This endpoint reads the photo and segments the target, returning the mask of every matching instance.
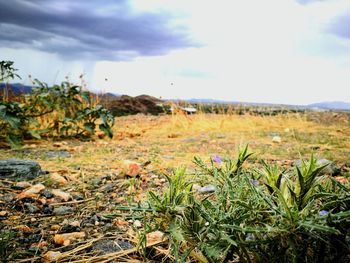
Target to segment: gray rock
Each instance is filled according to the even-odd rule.
[[[53,193],[48,190],[45,189],[42,193],[43,196],[47,198],[53,198],[54,197]]]
[[[92,252],[98,253],[99,255],[103,255],[111,253],[114,253],[123,250],[131,249],[135,247],[130,243],[131,242],[120,240],[112,240],[106,239],[104,240],[100,240],[94,243],[92,247]]]
[[[341,170],[335,163],[329,160],[325,159],[318,159],[316,163],[317,166],[322,166],[328,164],[320,173],[320,175],[323,175],[328,174],[334,176],[340,174]],[[295,166],[300,167],[302,162],[300,161],[302,160],[298,160],[294,162],[294,164]]]
[[[61,150],[57,151],[47,151],[46,153],[46,157],[49,158],[67,158],[71,157],[71,155],[68,151],[64,150]]]
[[[208,185],[204,186],[198,189],[198,192],[205,194],[206,193],[212,193],[216,191],[216,186],[214,185]]]
[[[0,160],[0,178],[15,181],[20,181],[31,180],[41,175],[42,171],[40,165],[36,162],[28,160],[12,159],[9,159],[5,160]]]
[[[186,138],[182,140],[182,142],[189,143],[193,143],[198,141],[198,139],[194,138]]]
[[[162,158],[164,159],[171,160],[175,159],[175,157],[170,155],[163,155]]]
[[[110,192],[114,190],[115,184],[116,183],[109,183],[100,188],[100,191],[103,192]]]
[[[73,208],[71,207],[65,206],[61,206],[59,207],[55,207],[53,211],[53,214],[58,215],[66,215],[74,213],[73,212]]]
[[[25,203],[24,205],[26,209],[26,211],[27,209],[29,213],[33,214],[39,212],[39,209],[37,207],[30,203]]]

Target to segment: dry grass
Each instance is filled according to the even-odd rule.
[[[93,212],[104,214],[114,213],[117,198],[123,197],[126,204],[144,199],[149,187],[163,188],[163,184],[154,175],[159,176],[165,170],[184,165],[193,168],[192,161],[194,156],[199,156],[207,160],[214,154],[222,156],[233,156],[238,146],[249,143],[251,151],[257,153],[254,158],[274,161],[282,165],[290,165],[296,159],[303,157],[308,158],[312,152],[318,157],[326,158],[335,161],[338,166],[342,167],[343,176],[349,177],[350,137],[349,121],[339,121],[310,121],[308,116],[295,114],[264,117],[244,115],[213,115],[207,114],[189,115],[178,114],[170,116],[150,116],[140,115],[117,118],[114,130],[115,137],[111,140],[107,139],[88,142],[83,142],[75,140],[65,141],[39,141],[28,142],[22,150],[0,150],[1,159],[10,158],[16,158],[33,159],[39,162],[43,169],[52,173],[56,172],[68,178],[68,185],[61,188],[65,191],[82,193],[85,201],[74,201],[58,204],[75,206],[75,214],[71,216],[80,219],[90,217]],[[139,261],[127,256],[136,252],[136,249],[128,250],[98,257],[93,257],[82,252],[92,245],[94,239],[104,237],[103,228],[95,227],[89,235],[89,240],[72,250],[65,252],[63,261],[76,262],[104,262],[111,259],[123,259],[133,263]],[[141,163],[152,162],[141,170],[140,180],[126,179],[122,176],[121,171],[122,164],[126,159]],[[99,192],[103,184],[97,182],[107,175],[115,175],[118,192],[103,193]],[[43,225],[42,229],[47,231],[53,222],[59,223],[60,218],[53,219],[49,217],[40,219]],[[70,153],[70,157],[47,157],[47,151],[62,151]],[[16,224],[31,224],[30,217],[23,218],[19,216],[11,223]],[[282,143],[273,143],[272,138],[277,135],[281,137]],[[154,249],[162,254],[166,254],[166,249],[159,247]],[[52,183],[48,175],[44,182],[49,188]],[[34,262],[37,258],[32,258],[21,262]],[[37,182],[42,182],[43,178],[38,178]],[[4,191],[11,191],[4,186]]]

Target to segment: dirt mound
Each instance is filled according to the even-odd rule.
[[[151,114],[156,115],[165,112],[164,110],[163,101],[154,97],[147,95],[143,95],[132,97],[127,95],[123,95],[118,97],[104,97],[101,102],[108,109],[116,116],[121,116],[140,113],[147,114]]]

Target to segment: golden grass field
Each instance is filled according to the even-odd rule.
[[[343,168],[343,176],[347,177],[349,173],[350,159],[350,132],[348,119],[344,118],[337,119],[338,115],[331,113],[321,113],[320,116],[313,116],[314,122],[310,116],[296,114],[272,116],[230,115],[201,114],[195,115],[189,115],[179,114],[175,115],[155,116],[137,115],[117,118],[114,130],[114,136],[112,140],[106,139],[83,142],[75,140],[59,141],[40,141],[26,142],[24,149],[1,151],[2,159],[15,157],[33,159],[39,162],[43,170],[51,172],[59,172],[78,183],[82,174],[84,178],[94,179],[109,173],[120,173],[125,160],[135,161],[140,164],[150,162],[144,172],[146,176],[150,170],[156,173],[184,165],[191,169],[194,156],[199,156],[208,161],[214,154],[223,157],[233,157],[238,147],[249,143],[249,150],[255,153],[251,159],[258,161],[262,159],[284,166],[290,166],[294,160],[302,158],[308,159],[312,153],[318,158],[327,158]],[[47,158],[41,153],[48,150],[57,151],[66,151],[70,153],[70,158]],[[281,137],[281,143],[276,143],[271,140],[276,135]]]
[[[313,116],[295,114],[271,116],[231,115],[218,115],[214,114],[149,116],[139,115],[116,118],[113,139],[96,140],[91,142],[69,141],[61,141],[27,142],[25,148],[31,149],[33,153],[42,149],[66,150],[71,153],[71,158],[41,160],[40,162],[45,170],[68,170],[78,165],[90,175],[105,173],[105,169],[117,169],[119,161],[128,160],[133,160],[141,163],[151,161],[151,165],[157,168],[169,168],[181,165],[191,166],[193,156],[200,156],[207,159],[216,154],[220,156],[233,156],[240,145],[248,144],[251,151],[255,153],[255,158],[270,161],[286,162],[302,158],[308,158],[312,153],[319,158],[326,158],[335,162],[340,166],[349,165],[350,157],[350,126],[348,118],[341,118],[335,113],[320,113],[319,116]],[[1,156],[6,157],[22,156],[24,149],[18,151],[3,151]],[[277,135],[281,137],[281,143],[272,142],[272,138]]]
[[[103,214],[114,213],[115,204],[129,204],[146,199],[148,189],[161,188],[166,184],[161,174],[175,167],[186,166],[190,172],[194,167],[192,161],[195,155],[209,161],[214,154],[223,157],[234,157],[238,147],[249,143],[249,150],[255,153],[250,162],[257,162],[261,159],[290,168],[294,160],[302,158],[308,159],[312,153],[318,158],[325,158],[335,162],[342,170],[341,180],[348,182],[350,165],[350,131],[349,114],[328,113],[291,114],[267,116],[205,114],[187,115],[182,114],[158,116],[139,115],[115,118],[114,139],[95,139],[88,142],[69,140],[27,141],[23,149],[13,150],[0,150],[1,159],[10,158],[32,159],[40,163],[42,169],[48,171],[49,175],[39,178],[35,182],[44,183],[47,188],[59,188],[69,193],[81,195],[86,202],[71,203],[75,209],[75,214],[70,216],[70,220],[82,220],[97,212]],[[5,224],[33,226],[32,215],[12,212]],[[126,160],[140,164],[142,166],[139,179],[123,177],[123,166]],[[64,217],[38,217],[36,223],[40,222],[41,231],[50,232],[51,225],[63,223]],[[128,233],[129,226],[118,223],[116,233],[136,243],[135,235]],[[87,230],[89,238],[102,238],[106,232],[104,226],[100,225]],[[58,174],[66,177],[68,184],[58,185],[50,179],[50,174]],[[71,156],[50,158],[45,155],[47,151],[68,152]],[[73,262],[83,262],[84,257],[76,257],[68,251],[64,259]],[[104,183],[116,183],[113,191],[104,193]],[[280,136],[282,142],[273,142],[273,136]],[[29,258],[20,262],[29,262],[33,259]],[[112,175],[112,179],[105,179],[107,175]],[[48,233],[47,240],[52,240]],[[84,243],[81,248],[88,245]]]

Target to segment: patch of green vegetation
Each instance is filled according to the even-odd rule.
[[[11,230],[1,229],[0,230],[0,258],[1,262],[9,262],[14,254],[15,254],[15,247],[13,241],[13,240],[17,235],[17,233]]]
[[[207,262],[227,262],[238,258],[240,262],[344,262],[349,258],[350,204],[350,188],[331,178],[319,175],[325,166],[316,166],[316,159],[312,157],[294,170],[285,170],[276,165],[270,165],[262,160],[262,168],[244,169],[243,165],[250,155],[246,147],[240,151],[235,159],[223,159],[216,157],[208,164],[198,157],[194,159],[197,169],[190,182],[184,168],[175,170],[172,175],[166,176],[169,186],[161,193],[149,192],[148,204],[137,209],[144,212],[151,210],[144,220],[145,228],[140,244],[146,251],[146,234],[159,229],[166,235],[171,253],[176,262],[187,262],[193,253],[201,256]],[[216,188],[214,193],[207,195],[199,195],[191,189],[197,178],[204,177]]]
[[[21,97],[19,101],[15,101],[7,96],[3,96],[0,106],[0,140],[6,140],[11,147],[15,148],[21,146],[22,140],[30,138],[40,139],[43,137],[77,137],[83,139],[88,138],[95,133],[97,127],[110,138],[113,138],[112,127],[114,124],[114,117],[108,110],[95,102],[88,91],[83,91],[81,86],[73,85],[68,82],[62,82],[61,85],[56,85],[49,87],[45,83],[35,80],[34,82],[35,86],[30,94]],[[12,67],[12,63],[5,63],[1,60],[0,65],[0,81],[6,81],[12,79],[17,75],[13,72],[17,70]]]

